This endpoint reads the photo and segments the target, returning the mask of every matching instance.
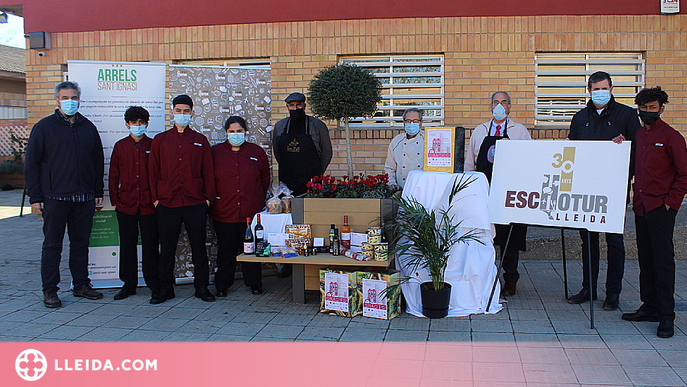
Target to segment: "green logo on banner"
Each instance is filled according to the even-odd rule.
[[[115,211],[100,211],[95,213],[93,220],[93,224],[92,229],[89,246],[92,247],[96,247],[119,246],[119,242],[118,223]]]

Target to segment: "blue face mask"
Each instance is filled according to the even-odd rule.
[[[405,130],[408,135],[413,136],[418,134],[420,130],[420,126],[419,123],[406,123],[404,127]]]
[[[79,101],[68,99],[70,100],[60,100],[60,108],[64,114],[68,116],[72,116],[76,114],[79,105]]]
[[[594,103],[598,106],[604,106],[610,101],[611,95],[610,91],[608,90],[595,90],[591,92],[591,98]]]
[[[229,133],[227,134],[227,138],[229,142],[232,146],[241,146],[245,141],[245,133],[243,132],[240,132],[236,133]]]
[[[506,109],[504,108],[502,104],[498,104],[493,110],[492,112],[494,119],[498,121],[503,120],[507,117]]]
[[[130,133],[135,137],[141,137],[142,135],[146,133],[147,127],[146,125],[138,126],[131,125],[129,128]]]
[[[177,126],[181,128],[188,126],[191,121],[191,115],[189,114],[174,114],[174,121]]]

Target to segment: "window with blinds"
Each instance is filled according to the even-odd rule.
[[[369,70],[382,81],[382,98],[373,117],[358,117],[350,122],[351,127],[384,128],[403,127],[402,114],[407,108],[414,107],[424,110],[424,126],[443,126],[444,114],[444,60],[443,55],[400,55],[398,56],[388,56],[342,57],[340,63],[351,63]]]
[[[589,95],[587,91],[587,81],[590,75],[597,71],[605,71],[611,75],[613,86],[613,95],[617,101],[630,106],[634,106],[634,98],[637,93],[645,84],[645,62],[641,53],[624,53],[537,53],[535,57],[535,95],[536,101],[535,126],[539,128],[563,128],[568,127],[572,116],[586,105]]]

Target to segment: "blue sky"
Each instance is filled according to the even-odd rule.
[[[0,44],[5,45],[23,48],[25,48],[24,27],[24,18],[16,16],[12,14],[8,14],[8,23],[4,23],[0,24]]]

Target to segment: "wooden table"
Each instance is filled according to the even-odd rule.
[[[334,256],[328,253],[324,253],[311,256],[300,256],[291,258],[269,257],[257,257],[253,255],[239,255],[236,261],[243,262],[259,262],[288,264],[292,264],[293,271],[292,275],[293,303],[305,303],[305,290],[319,290],[319,270],[324,268],[335,267],[345,267],[350,269],[376,267],[381,268],[387,268],[391,261],[360,261],[343,256]]]

